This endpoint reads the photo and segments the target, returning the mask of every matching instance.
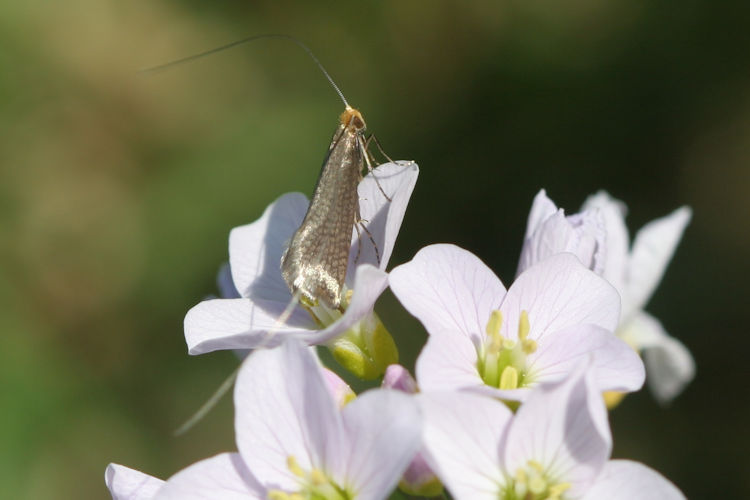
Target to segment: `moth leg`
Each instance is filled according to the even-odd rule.
[[[365,163],[369,172],[370,172],[378,187],[380,191],[387,200],[387,201],[391,202],[392,200],[384,191],[378,180],[371,162],[369,150],[367,148],[368,143],[369,145],[369,140],[375,137],[371,135],[367,140],[364,146],[364,155]]]
[[[359,219],[359,214],[357,214],[354,226],[357,233],[357,241],[358,245],[357,247],[357,251],[354,262],[355,266],[357,264],[361,253],[361,236],[360,229],[361,219]]]
[[[361,226],[362,230],[367,234],[370,241],[373,246],[378,266],[380,265],[381,261],[379,249],[370,231],[369,231],[364,223],[369,221],[363,219],[359,219],[355,225],[357,228],[357,232],[359,236],[359,227]]]
[[[377,138],[373,133],[368,139],[369,144],[369,140],[373,140],[375,143],[380,153],[390,162],[394,163],[394,160],[392,159],[386,154]]]

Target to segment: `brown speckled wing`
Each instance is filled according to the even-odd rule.
[[[360,180],[364,160],[361,139],[358,133],[341,125],[335,134],[320,173],[308,211],[301,225],[292,237],[288,248],[282,258],[281,269],[283,277],[293,293],[298,291],[307,299],[313,303],[317,301],[331,308],[339,308],[346,273],[352,232],[358,209],[358,199],[357,186]]]

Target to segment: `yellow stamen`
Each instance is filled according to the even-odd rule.
[[[280,490],[269,490],[267,495],[269,500],[291,500],[290,495],[287,493]]]
[[[538,462],[534,460],[530,460],[526,463],[535,470],[540,473],[544,473],[544,468],[541,463]]]
[[[500,331],[502,326],[503,318],[501,311],[497,310],[493,310],[490,315],[489,319],[486,326],[486,332],[488,336],[492,341],[493,344],[499,344],[502,339],[500,335]]]
[[[305,478],[305,473],[298,463],[295,457],[290,455],[287,459],[287,466],[290,471],[296,476],[301,478]]]
[[[531,354],[535,352],[537,348],[537,342],[532,339],[524,339],[522,342],[522,349],[526,355]]]
[[[509,390],[518,388],[518,373],[517,369],[511,366],[506,366],[503,370],[500,379],[499,388],[505,390]]]
[[[559,500],[562,494],[566,491],[572,487],[571,483],[566,482],[564,483],[560,483],[549,488],[549,495],[548,500]]]
[[[324,484],[328,482],[328,480],[323,472],[318,469],[313,469],[310,476],[311,482],[315,485],[320,485]]]
[[[537,476],[528,481],[528,490],[535,495],[539,495],[545,491],[547,487],[546,481],[541,477]]]
[[[527,311],[522,309],[519,321],[518,336],[522,341],[526,339],[529,333],[530,329],[530,325]]]

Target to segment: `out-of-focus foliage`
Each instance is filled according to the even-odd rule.
[[[214,275],[226,255],[229,229],[257,218],[267,204],[285,191],[310,192],[342,105],[303,52],[285,41],[266,40],[149,77],[135,71],[252,34],[278,32],[296,35],[313,48],[392,157],[418,160],[422,172],[391,263],[396,266],[429,242],[455,242],[482,257],[507,282],[513,275],[530,202],[540,187],[572,213],[590,192],[604,188],[629,204],[631,230],[686,203],[694,208],[694,218],[660,289],[648,307],[696,355],[698,379],[667,409],[658,408],[646,391],[627,398],[612,414],[617,456],[643,461],[677,483],[690,498],[739,498],[748,495],[746,418],[747,314],[750,112],[750,3],[739,1],[634,2],[628,1],[374,2],[318,3],[71,0],[67,2],[5,2],[0,5],[0,455],[0,498],[105,498],[103,471],[112,460],[165,477],[191,462],[234,447],[230,398],[184,438],[170,434],[220,383],[238,363],[229,352],[189,359],[181,334],[184,311],[215,289]],[[386,296],[379,310],[411,364],[424,337],[421,327]]]

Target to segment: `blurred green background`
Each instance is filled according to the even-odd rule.
[[[71,0],[0,3],[0,431],[0,497],[18,499],[109,498],[103,483],[104,467],[112,460],[164,477],[201,458],[234,447],[230,397],[187,435],[176,439],[171,434],[238,364],[231,352],[187,357],[182,331],[184,312],[214,290],[215,272],[227,256],[227,234],[232,227],[254,221],[269,202],[288,190],[310,193],[342,105],[304,53],[287,41],[265,40],[151,77],[135,71],[257,33],[293,33],[312,47],[392,157],[417,160],[422,170],[391,264],[403,263],[425,244],[451,241],[475,252],[508,283],[513,277],[530,202],[541,187],[561,206],[573,213],[589,194],[603,187],[628,204],[630,231],[687,203],[695,216],[661,286],[647,308],[693,351],[698,367],[697,379],[668,409],[658,407],[646,390],[629,397],[612,414],[616,455],[642,461],[671,478],[690,498],[741,498],[750,495],[747,306],[750,193],[750,3],[743,1],[532,0],[491,2],[240,2]],[[411,364],[424,338],[423,329],[387,294],[378,307]]]

